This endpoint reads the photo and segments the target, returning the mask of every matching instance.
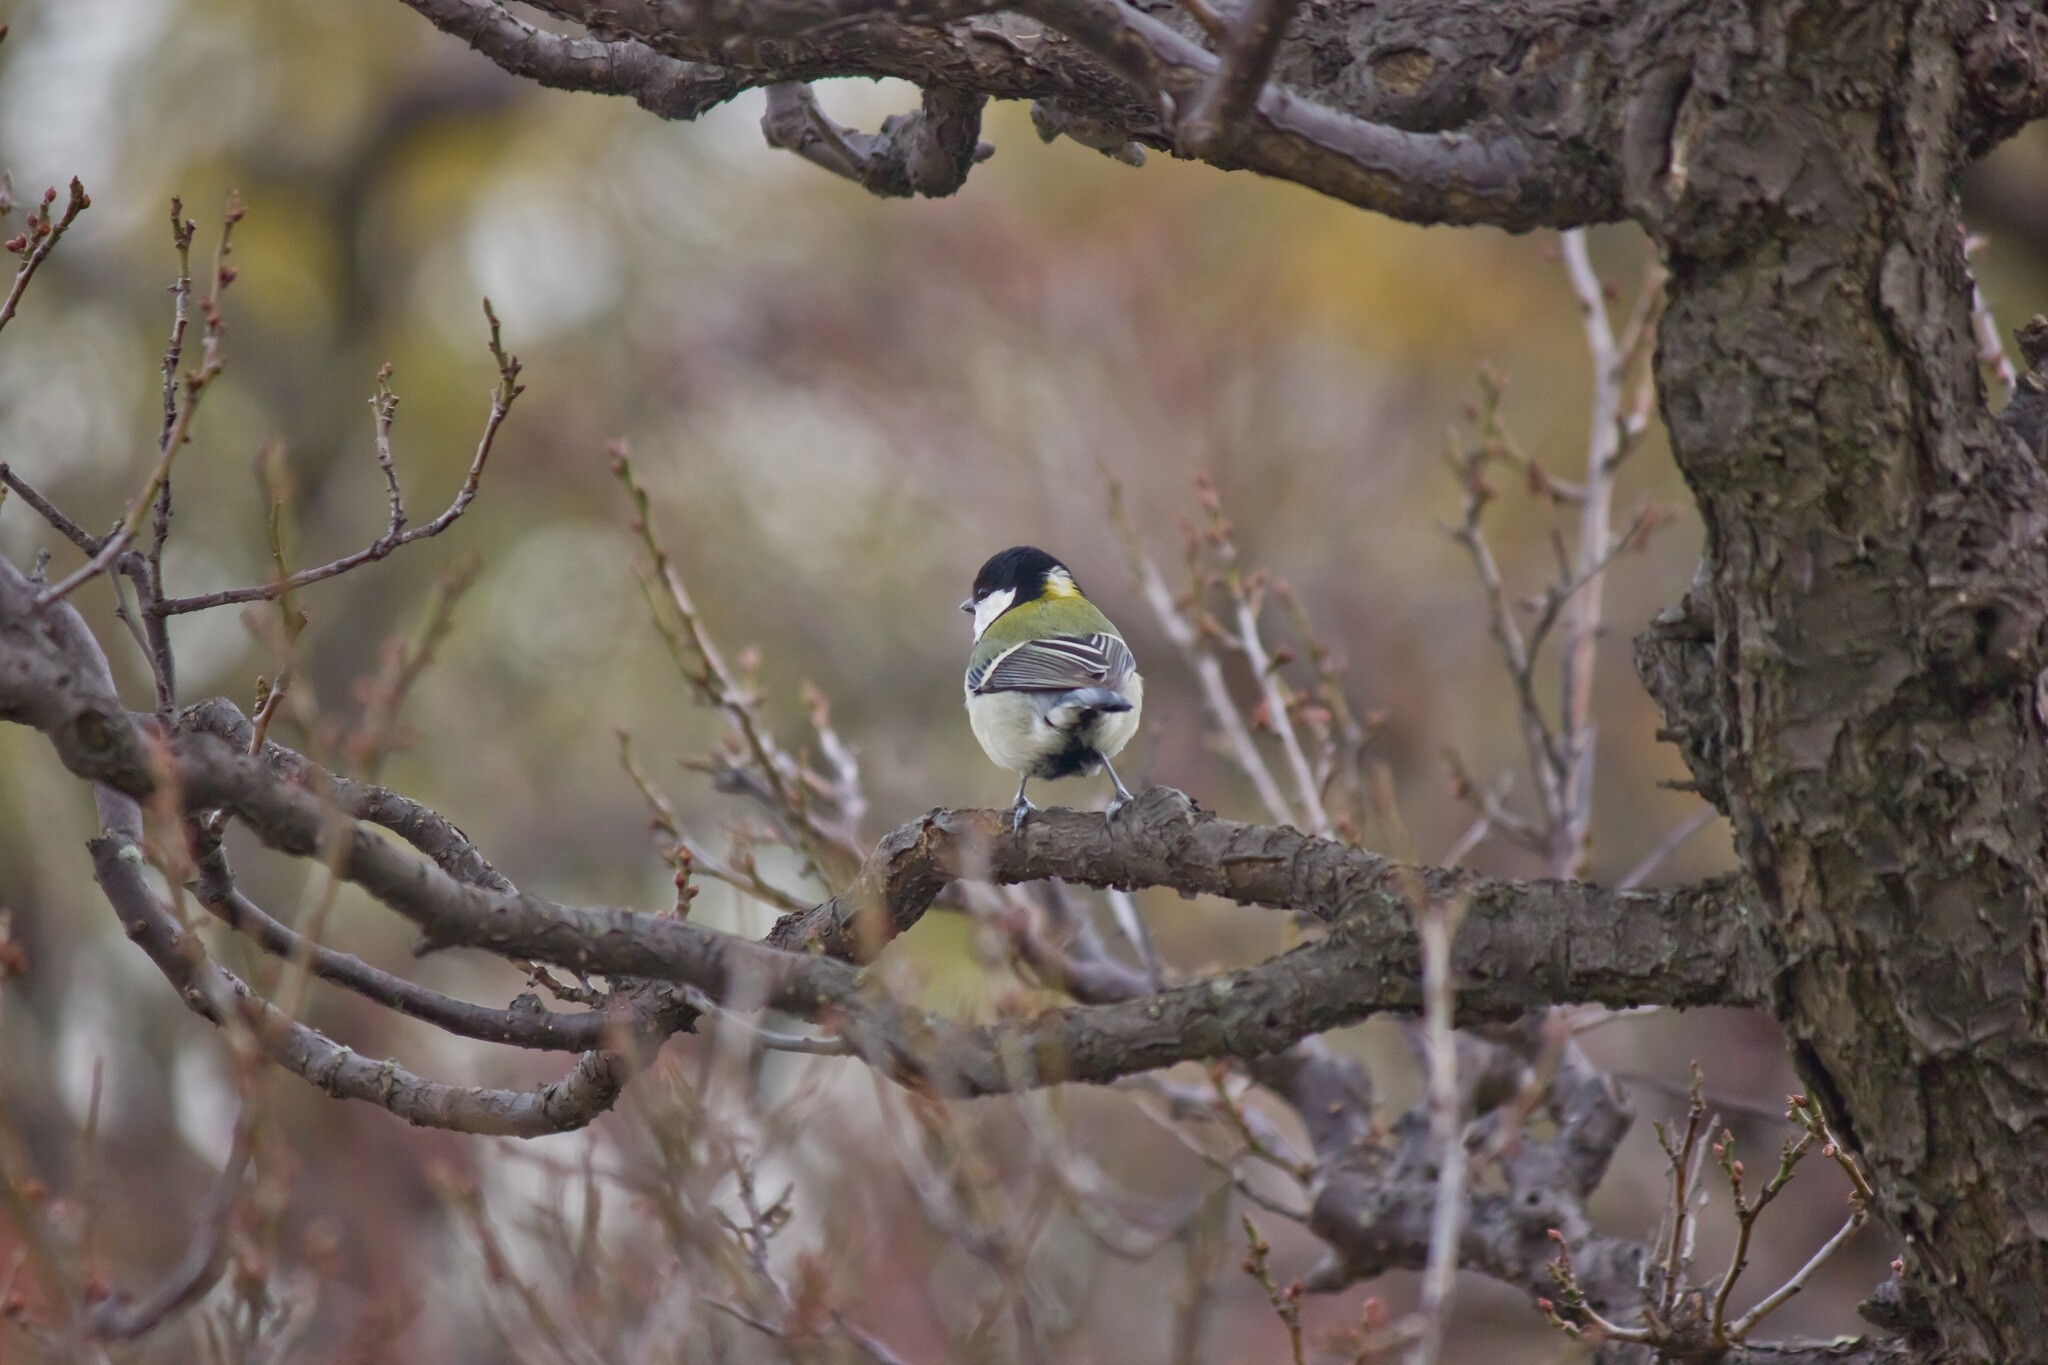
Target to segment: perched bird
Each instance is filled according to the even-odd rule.
[[[1067,567],[1042,550],[1022,545],[996,554],[983,565],[961,610],[973,615],[974,644],[965,677],[966,706],[975,736],[993,763],[1021,775],[1013,810],[1013,829],[1020,828],[1031,806],[1024,793],[1029,780],[1089,775],[1099,766],[1108,770],[1117,797],[1107,808],[1111,816],[1132,798],[1110,763],[1138,730],[1144,686],[1132,655],[1116,627],[1084,596]]]

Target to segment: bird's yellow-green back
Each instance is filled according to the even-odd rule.
[[[1120,633],[1104,614],[1076,590],[1064,594],[1048,593],[1030,602],[1013,607],[989,625],[970,656],[969,668],[977,667],[1014,646],[1029,640],[1061,636],[1084,636],[1101,632],[1121,638]]]

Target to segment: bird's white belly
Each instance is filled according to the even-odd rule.
[[[1048,723],[1044,709],[1051,699],[1047,694],[1010,691],[968,695],[966,702],[971,728],[984,751],[994,763],[1015,773],[1030,773],[1049,758],[1068,748],[1077,737],[1090,749],[1112,759],[1123,750],[1139,729],[1143,690],[1142,680],[1134,676],[1124,693],[1132,704],[1129,711],[1098,713],[1078,735]]]
[[[1123,692],[1132,704],[1128,712],[1102,714],[1097,718],[1090,738],[1095,747],[1108,758],[1115,758],[1138,732],[1142,708],[1143,688],[1142,677],[1133,673]]]

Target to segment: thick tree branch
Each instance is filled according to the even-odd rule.
[[[586,1052],[564,1078],[526,1091],[448,1086],[420,1078],[394,1064],[365,1057],[281,1012],[211,960],[200,941],[165,907],[143,874],[141,793],[96,780],[94,790],[102,834],[90,843],[96,878],[128,935],[166,976],[188,1008],[218,1025],[248,1028],[270,1059],[336,1097],[373,1102],[411,1123],[473,1133],[529,1136],[581,1127],[611,1106],[638,1060],[676,1030],[689,1026],[696,1013],[672,993],[649,987],[633,993],[631,1007],[610,1041],[615,1050]],[[62,601],[39,613],[35,608],[35,585],[0,557],[0,676],[0,717],[15,718],[24,711],[66,718],[78,743],[93,749],[103,734],[140,773],[156,770],[134,718],[105,722],[106,711],[119,708],[107,659],[76,610]],[[25,673],[54,681],[59,690],[75,692],[76,708],[63,701],[17,707],[10,685]],[[9,666],[21,661],[25,642],[35,658],[27,670]]]
[[[935,813],[887,838],[859,879],[891,925],[910,922],[945,882],[975,866],[999,882],[1057,876],[1093,884],[1162,885],[1316,912],[1332,921],[1328,936],[1263,964],[1120,1004],[1066,1009],[997,1029],[962,1026],[876,998],[861,974],[838,962],[731,938],[673,919],[610,909],[572,908],[527,895],[466,884],[355,826],[339,871],[419,926],[431,945],[461,945],[613,975],[681,981],[718,1000],[750,999],[833,1025],[870,1061],[897,1078],[954,1094],[1001,1091],[1063,1079],[1101,1081],[1190,1058],[1267,1055],[1305,1037],[1383,1010],[1414,1011],[1418,1003],[1416,944],[1401,884],[1416,873],[1370,854],[1289,831],[1239,825],[1197,812],[1175,793],[1152,791],[1111,825],[1098,815],[1051,811],[1010,836],[999,812]],[[1422,874],[1431,894],[1465,894],[1471,905],[1457,960],[1462,1021],[1505,1020],[1550,1003],[1738,1003],[1757,999],[1764,975],[1733,883],[1656,894],[1614,893],[1572,883],[1501,883],[1434,869]],[[72,771],[141,797],[159,781],[141,733],[112,697],[83,683],[27,621],[0,615],[0,712],[45,730]],[[209,733],[180,727],[161,739],[162,758],[187,810],[229,809],[272,847],[299,857],[319,856],[334,814],[318,795]],[[148,923],[139,897],[116,881],[132,923]],[[842,905],[825,913],[826,925],[858,922]],[[106,849],[99,861],[118,872],[119,849]]]
[[[364,1056],[284,1014],[210,959],[194,935],[182,929],[147,884],[139,843],[126,831],[106,833],[90,842],[95,876],[126,931],[170,981],[189,1008],[217,1025],[243,1024],[260,1040],[269,1059],[335,1097],[369,1101],[414,1124],[476,1134],[534,1136],[580,1128],[612,1106],[635,1063],[625,1053],[585,1052],[565,1077],[528,1090],[452,1086],[426,1080],[393,1063]],[[631,1052],[648,1051],[692,1013],[683,1005],[662,1016],[635,1021]]]
[[[1219,80],[1220,61],[1192,38],[1118,0],[1028,0],[1009,8],[987,0],[780,0],[743,6],[715,0],[576,0],[544,6],[608,39],[635,42],[689,66],[703,63],[742,84],[773,84],[841,75],[889,76],[984,97],[1045,99],[1092,127],[1124,128],[1126,138],[1173,146],[1178,115],[1211,86],[1247,114],[1208,156],[1215,164],[1289,179],[1354,204],[1415,222],[1489,223],[1516,230],[1609,221],[1621,216],[1619,188],[1608,163],[1545,118],[1520,131],[1501,118],[1473,131],[1417,132],[1375,123],[1263,80],[1282,25],[1247,36],[1248,55]],[[498,19],[481,0],[406,0],[436,22],[489,37],[488,55],[537,61],[557,84],[621,94],[615,70],[593,53],[585,66],[514,18]],[[832,148],[833,138],[807,119],[809,139],[787,119],[790,140],[816,148],[822,164],[862,164],[861,145]],[[1009,21],[1005,7],[1053,29],[1051,34]],[[879,185],[896,183],[870,168]]]
[[[1418,869],[1371,852],[1287,828],[1241,824],[1200,811],[1176,793],[1154,790],[1112,820],[1056,810],[1035,816],[1013,837],[996,813],[936,811],[883,837],[848,890],[814,910],[778,922],[766,942],[859,961],[919,919],[948,882],[961,877],[1012,883],[1051,877],[1095,886],[1158,887],[1309,914],[1348,935],[1371,936],[1380,962],[1408,980],[1400,1008],[1413,1008],[1417,960],[1407,898],[1418,877],[1426,895],[1467,897],[1470,905],[1459,938],[1458,966],[1466,1010],[1474,1006],[1473,985],[1491,977],[1515,999],[1498,1001],[1503,1014],[1605,994],[1656,995],[1681,1004],[1754,999],[1766,972],[1757,950],[1743,946],[1744,897],[1738,883],[1722,881],[1657,893],[1619,893],[1571,881],[1504,881],[1447,869]],[[1571,982],[1551,976],[1562,967]]]

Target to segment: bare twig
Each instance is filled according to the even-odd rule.
[[[163,556],[171,526],[173,499],[172,482],[167,473],[156,495],[149,546],[143,555],[122,555],[121,569],[135,587],[146,653],[150,661],[160,713],[167,714],[176,706],[176,674],[168,627],[157,607],[163,596]],[[183,217],[182,201],[174,195],[170,208],[173,248],[178,260],[178,275],[170,289],[174,299],[170,331],[161,363],[163,379],[163,418],[159,433],[159,454],[177,429],[179,405],[178,377],[189,320],[191,289],[190,252],[197,224]],[[227,241],[224,236],[220,250],[224,256]]]
[[[682,994],[698,1012],[717,1020],[719,1027],[733,1029],[741,1033],[751,1045],[762,1050],[817,1056],[847,1056],[853,1053],[852,1045],[842,1037],[818,1037],[790,1034],[762,1028],[717,1004],[700,990],[687,986],[682,988]]]
[[[1803,1289],[1810,1276],[1835,1253],[1867,1220],[1867,1212],[1859,1207],[1813,1256],[1781,1286],[1730,1327],[1729,1334],[1734,1340],[1745,1340],[1762,1320]]]
[[[1421,945],[1427,1070],[1427,1105],[1438,1164],[1434,1207],[1419,1310],[1423,1322],[1407,1357],[1409,1365],[1435,1365],[1444,1340],[1459,1264],[1459,1239],[1464,1220],[1467,1170],[1457,1045],[1453,1022],[1454,986],[1451,974],[1451,946],[1465,906],[1458,900],[1431,897],[1417,886],[1414,908]]]
[[[220,305],[226,290],[236,277],[235,269],[228,264],[233,230],[245,213],[238,197],[231,193],[224,214],[210,290],[202,305],[205,321],[199,366],[182,376],[183,396],[159,438],[157,457],[141,493],[131,504],[118,525],[87,563],[38,595],[32,609],[39,613],[83,584],[114,566],[133,540],[147,514],[154,510],[178,453],[190,438],[191,426],[202,397],[224,365],[221,347],[224,330]]]
[[[251,1156],[256,1114],[247,1101],[236,1123],[230,1155],[199,1218],[185,1256],[155,1289],[135,1301],[113,1296],[96,1303],[89,1312],[90,1330],[100,1340],[130,1341],[138,1339],[205,1296],[229,1265],[231,1222]]]
[[[1286,1332],[1292,1365],[1305,1365],[1306,1359],[1301,1315],[1302,1281],[1296,1280],[1283,1286],[1275,1282],[1269,1263],[1271,1248],[1247,1214],[1241,1219],[1247,1243],[1247,1256],[1242,1267],[1259,1285]]]
[[[625,445],[612,444],[612,470],[627,493],[632,510],[631,525],[647,557],[641,578],[654,624],[684,680],[701,703],[719,712],[731,736],[726,753],[685,763],[710,774],[720,788],[753,796],[775,819],[783,837],[805,860],[806,871],[830,883],[849,876],[867,852],[857,825],[865,808],[853,756],[831,729],[822,696],[808,694],[813,724],[835,771],[831,776],[816,772],[779,744],[762,719],[751,651],[742,651],[739,668],[732,667],[713,641],[678,570],[653,528],[650,499],[636,476]],[[755,881],[742,866],[743,882]],[[705,872],[719,875],[704,861]]]
[[[328,563],[279,577],[267,583],[164,600],[157,610],[166,617],[240,603],[275,600],[287,594],[382,559],[401,547],[439,535],[463,515],[475,498],[500,429],[524,386],[518,383],[521,363],[502,348],[499,322],[487,299],[483,305],[489,328],[488,345],[500,377],[491,394],[489,413],[465,477],[449,505],[430,522],[408,529],[392,471],[388,435],[396,400],[387,386],[388,367],[380,372],[376,406],[378,462],[386,477],[390,512],[385,531],[369,545]]]
[[[5,250],[22,258],[5,299],[0,301],[0,329],[12,320],[20,300],[36,272],[77,217],[91,202],[80,181],[74,178],[70,181],[68,199],[60,217],[51,218],[58,191],[53,187],[46,190],[37,208],[30,210],[22,232],[5,242]]]
[[[1618,890],[1630,890],[1642,885],[1662,865],[1664,861],[1697,832],[1712,822],[1718,813],[1711,806],[1704,806],[1670,829],[1616,884]]]
[[[455,610],[464,592],[474,583],[480,563],[472,557],[440,575],[427,616],[412,641],[396,635],[384,643],[380,671],[362,681],[363,713],[343,745],[353,765],[365,780],[374,782],[391,752],[400,743],[399,718],[404,702],[452,628]]]
[[[97,554],[101,544],[100,538],[90,535],[28,483],[5,462],[0,462],[0,485],[12,490],[52,527],[88,555]]]
[[[1250,781],[1269,819],[1278,824],[1294,823],[1294,814],[1251,734],[1225,680],[1220,663],[1200,633],[1178,605],[1157,566],[1144,551],[1123,506],[1121,484],[1106,475],[1110,513],[1139,586],[1161,628],[1195,674],[1211,717],[1226,741],[1231,758]],[[1190,608],[1199,613],[1199,603]]]
[[[1572,588],[1560,655],[1561,681],[1559,804],[1551,831],[1550,871],[1557,877],[1577,874],[1589,841],[1596,733],[1592,710],[1592,686],[1602,613],[1604,577],[1600,571],[1612,553],[1610,515],[1613,492],[1613,459],[1620,447],[1620,404],[1626,359],[1618,349],[1605,305],[1602,286],[1589,261],[1583,228],[1561,234],[1564,259],[1580,304],[1594,375],[1583,500],[1579,509],[1579,537],[1572,577],[1579,580]]]

